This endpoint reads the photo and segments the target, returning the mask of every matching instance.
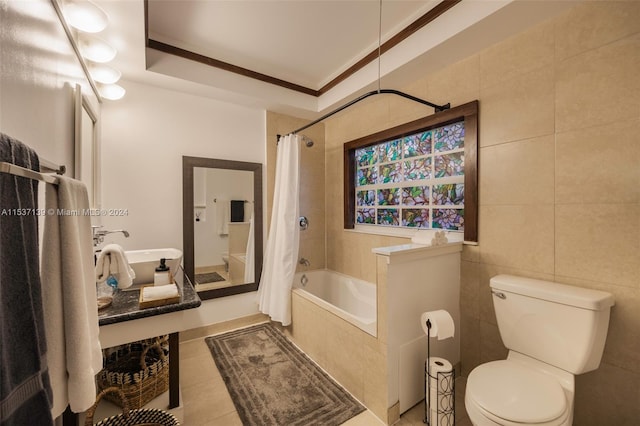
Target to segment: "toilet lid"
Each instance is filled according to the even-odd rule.
[[[510,421],[524,423],[539,423],[548,422],[558,418],[567,410],[567,404],[565,394],[558,381],[549,376],[511,361],[504,360],[486,363],[473,370],[468,378],[466,391],[473,400],[483,409],[496,416]]]

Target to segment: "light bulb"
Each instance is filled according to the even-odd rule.
[[[91,33],[96,33],[105,29],[108,24],[108,15],[98,6],[92,2],[84,0],[86,1],[73,1],[64,6],[64,14],[67,21],[71,26],[81,31]]]
[[[105,85],[100,85],[100,93],[103,98],[110,100],[119,100],[125,95],[126,91],[124,88],[116,84],[109,84]]]
[[[94,62],[101,63],[105,63],[114,59],[117,53],[116,49],[111,46],[103,40],[96,37],[83,35],[80,38],[79,48],[83,57]]]
[[[90,67],[90,72],[94,80],[100,83],[107,84],[111,84],[115,83],[120,79],[121,75],[120,71],[111,67],[101,64],[99,65],[94,65]]]

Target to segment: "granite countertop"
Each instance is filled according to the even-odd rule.
[[[180,266],[175,278],[181,298],[179,302],[162,306],[142,309],[139,308],[139,303],[140,289],[126,290],[122,290],[118,291],[114,294],[112,304],[98,311],[99,326],[101,326],[169,313],[184,310],[196,308],[201,305],[201,300],[190,281]]]

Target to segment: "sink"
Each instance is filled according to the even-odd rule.
[[[169,270],[174,277],[181,263],[183,254],[181,250],[174,248],[161,248],[159,249],[139,250],[125,251],[126,256],[131,268],[135,271],[136,277],[133,282],[133,285],[140,284],[146,284],[153,283],[154,279],[155,268],[160,264],[160,259],[165,257],[167,266],[171,269]]]

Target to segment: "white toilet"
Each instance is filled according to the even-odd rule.
[[[466,386],[465,403],[470,420],[475,426],[518,425],[554,426],[573,424],[574,376],[597,369],[600,363],[606,339],[611,308],[614,304],[613,296],[609,293],[549,282],[507,275],[499,275],[492,278],[490,283],[498,325],[503,342],[509,351],[507,359],[483,364],[475,368],[468,377]]]
[[[221,253],[221,257],[224,263],[225,267],[225,272],[229,272],[229,255],[228,251],[225,251]]]

